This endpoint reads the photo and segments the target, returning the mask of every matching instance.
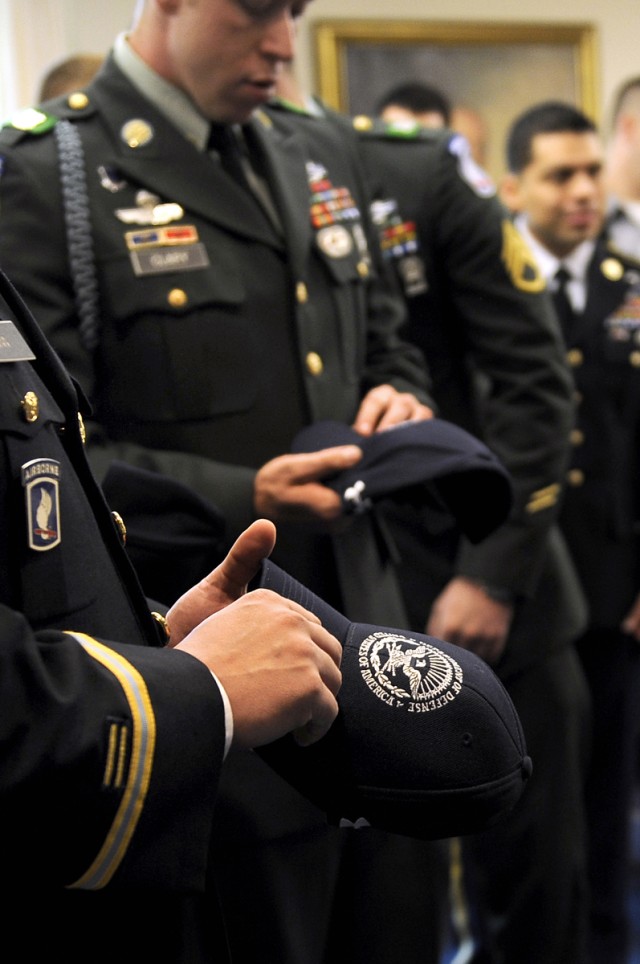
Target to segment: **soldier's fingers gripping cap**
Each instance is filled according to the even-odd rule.
[[[514,500],[510,475],[495,454],[480,440],[462,428],[444,419],[405,422],[367,437],[360,436],[348,425],[330,420],[320,421],[305,428],[295,437],[292,448],[296,452],[311,451],[342,444],[357,444],[363,451],[362,459],[355,465],[325,480],[325,484],[340,493],[347,512],[365,511],[380,498],[407,499],[430,506],[450,518],[472,542],[480,541],[506,520]]]
[[[428,636],[373,625],[353,623],[267,559],[250,588],[267,587],[313,611],[343,645],[342,674],[338,717],[326,736],[313,746],[300,748],[291,735],[256,751],[283,777],[325,811],[332,822],[366,822],[383,830],[419,838],[434,839],[477,832],[497,822],[517,804],[532,770],[518,716],[508,694],[489,666],[470,652]]]

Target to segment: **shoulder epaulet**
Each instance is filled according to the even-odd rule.
[[[392,122],[366,115],[357,115],[352,118],[352,126],[360,134],[387,139],[430,142],[439,143],[451,136],[451,132],[443,128],[426,128],[415,121],[398,121]]]
[[[28,108],[20,110],[13,115],[2,125],[4,130],[13,130],[25,134],[36,136],[42,135],[52,130],[59,121],[91,113],[93,109],[88,94],[81,89],[62,96],[41,106]]]
[[[600,267],[602,272],[608,280],[616,281],[621,279],[628,268],[636,271],[640,270],[640,260],[619,247],[609,238],[604,236],[604,252],[606,256],[602,262]]]

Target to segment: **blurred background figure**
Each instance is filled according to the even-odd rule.
[[[417,81],[411,81],[394,86],[378,102],[375,109],[376,116],[389,123],[417,123],[426,128],[448,128],[465,136],[470,146],[472,156],[477,163],[482,165],[486,164],[488,133],[486,123],[480,112],[466,104],[452,104],[447,96],[439,88]]]
[[[478,110],[466,105],[460,104],[453,107],[451,113],[450,128],[454,131],[463,135],[468,142],[471,149],[471,153],[476,162],[484,167],[487,162],[488,127],[485,120]]]
[[[66,93],[70,93],[87,85],[93,78],[102,64],[104,59],[102,55],[87,53],[83,53],[68,57],[52,66],[45,74],[42,79],[37,97],[38,102],[43,102],[62,95]]]
[[[414,81],[400,84],[387,92],[376,104],[376,114],[382,119],[391,123],[416,122],[425,127],[441,128],[449,126],[451,115],[451,106],[446,96],[436,88],[420,82]]]
[[[586,787],[589,851],[590,915],[589,964],[626,964],[629,944],[627,905],[629,889],[630,817],[637,757],[640,614],[639,461],[640,445],[640,374],[637,363],[640,332],[640,264],[623,255],[602,230],[605,214],[604,149],[595,124],[572,105],[550,101],[533,107],[515,119],[507,141],[508,174],[503,187],[504,197],[519,214],[514,218],[552,291],[576,385],[577,413],[571,436],[572,450],[560,520],[590,606],[589,626],[577,644],[592,694],[593,732]]]
[[[610,239],[618,249],[640,260],[640,74],[626,81],[620,88],[615,98],[612,113],[612,132],[607,146],[606,161],[606,171],[607,187],[611,195],[608,222],[608,231]]]

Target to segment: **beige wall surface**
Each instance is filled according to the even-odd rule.
[[[640,53],[638,47],[640,32],[640,0],[575,0],[570,4],[559,5],[557,0],[522,0],[517,4],[512,0],[485,0],[482,4],[469,0],[350,0],[312,0],[300,25],[298,67],[300,79],[308,90],[314,90],[317,67],[314,61],[313,24],[318,21],[344,19],[367,22],[378,19],[417,22],[445,21],[463,24],[492,21],[510,24],[552,25],[557,24],[591,25],[595,31],[595,118],[605,124],[611,99],[619,83],[632,74],[640,74]],[[128,26],[133,15],[136,0],[112,0],[108,5],[101,0],[55,0],[62,19],[62,49],[52,50],[49,60],[43,59],[42,70],[65,54],[83,51],[102,53],[107,51],[115,34]],[[30,103],[35,95],[38,80],[31,57],[26,77],[21,77],[18,89],[22,102],[2,106],[5,113]],[[510,74],[505,58],[503,83],[508,86]],[[6,4],[16,0],[0,0]]]

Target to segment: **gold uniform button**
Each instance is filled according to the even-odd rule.
[[[319,354],[315,352],[309,352],[306,357],[306,363],[307,371],[312,375],[316,376],[322,374],[324,367],[323,360]]]
[[[74,110],[81,110],[87,107],[89,103],[89,99],[85,92],[77,91],[70,94],[67,102],[69,107]]]
[[[352,122],[355,130],[361,131],[365,131],[370,130],[373,126],[373,122],[371,118],[365,115],[359,115],[354,117]]]
[[[573,429],[570,434],[570,441],[573,446],[581,446],[584,442],[584,432],[579,429]]]
[[[632,351],[629,356],[629,361],[632,367],[640,367],[640,351]]]
[[[112,516],[119,533],[123,547],[126,543],[127,533],[125,524],[120,514],[116,511],[112,511]]]
[[[25,394],[25,395],[21,402],[21,404],[25,421],[29,423],[34,423],[39,418],[39,401],[37,396],[34,392],[30,391]]]
[[[577,469],[571,469],[567,474],[567,480],[568,484],[572,487],[578,487],[583,485],[585,479],[583,470]]]
[[[582,351],[579,349],[571,349],[567,354],[567,361],[571,367],[578,367],[582,365],[584,358]]]
[[[185,306],[188,301],[188,297],[186,293],[183,289],[175,288],[168,292],[167,300],[170,305],[175,308],[180,308]]]
[[[161,614],[155,611],[151,611],[151,616],[155,621],[161,628],[164,634],[165,640],[167,644],[170,642],[170,629],[169,624],[166,618]]]
[[[296,299],[299,304],[305,304],[308,300],[308,290],[306,284],[303,282],[298,282],[296,286]]]
[[[361,278],[366,279],[369,275],[369,267],[365,261],[359,261],[357,267],[357,271]]]
[[[615,258],[606,258],[601,264],[601,270],[603,274],[608,280],[617,281],[621,279],[624,274],[624,268],[621,262]]]

